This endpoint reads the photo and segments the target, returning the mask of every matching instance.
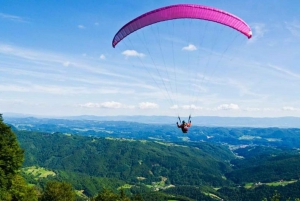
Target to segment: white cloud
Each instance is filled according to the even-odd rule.
[[[296,73],[290,71],[286,69],[273,65],[269,65],[269,66],[279,72],[280,72],[281,75],[283,73],[289,76],[291,76],[296,78],[300,78],[300,75]]]
[[[189,45],[182,48],[182,50],[190,51],[194,51],[197,50],[196,46],[192,44],[189,44]]]
[[[109,102],[97,103],[93,103],[90,102],[88,103],[78,105],[81,107],[92,108],[97,108],[114,109],[134,109],[135,107],[136,106],[126,105],[119,102],[111,101],[107,101]]]
[[[300,109],[300,108],[290,107],[291,106],[286,106],[282,108],[282,110],[287,111],[299,111]]]
[[[266,32],[269,31],[265,28],[265,24],[259,23],[255,23],[251,25],[252,30],[253,34],[252,38],[249,41],[248,39],[248,43],[252,43],[263,37]]]
[[[46,97],[47,94],[58,95],[68,95],[89,94],[102,96],[104,93],[106,97],[112,94],[131,94],[135,93],[134,86],[142,87],[146,86],[138,82],[138,78],[133,78],[119,71],[114,71],[109,68],[99,68],[98,64],[74,56],[74,58],[64,55],[48,52],[41,50],[35,50],[2,44],[0,42],[0,55],[12,58],[7,63],[1,59],[0,64],[0,80],[2,79],[6,84],[0,85],[0,95],[2,90],[3,91],[11,93],[16,93],[20,94],[24,93],[35,93],[30,95],[33,99],[40,96]],[[63,67],[69,65],[65,62],[70,62],[69,66],[73,66],[67,77],[65,72],[71,67]],[[137,81],[133,83],[128,81],[128,79]],[[98,88],[100,84],[102,87]]]
[[[81,29],[85,29],[85,26],[81,25],[78,25],[78,28]]]
[[[114,109],[112,108],[119,109],[119,108],[126,109],[133,109],[136,107],[132,105],[127,105],[117,102],[112,101],[110,102],[105,102],[101,104],[101,107],[104,108],[110,108]]]
[[[182,108],[185,109],[193,109],[198,110],[203,108],[196,106],[192,104],[190,105],[183,105]]]
[[[26,22],[23,18],[18,16],[12,15],[1,13],[0,14],[0,18],[7,19],[13,21],[22,22]]]
[[[156,103],[146,102],[143,102],[139,103],[139,108],[142,109],[155,109],[159,107]]]
[[[3,92],[28,92],[31,90],[27,87],[16,85],[1,85],[0,87],[0,91]]]
[[[133,50],[126,50],[121,53],[127,57],[143,57],[146,56],[142,53],[138,53],[137,51]]]
[[[217,107],[217,110],[239,110],[240,109],[238,105],[236,104],[231,104],[233,103],[229,104],[223,104]]]
[[[48,65],[51,63],[58,63],[63,65],[66,66],[70,65],[72,63],[69,61],[69,58],[48,52],[44,52],[40,50],[34,50],[18,47],[13,46],[0,43],[0,54],[17,57],[22,58],[27,60],[27,62],[43,62],[43,64],[47,64]],[[73,65],[75,63],[73,62],[72,62]]]
[[[97,88],[77,87],[69,86],[49,85],[33,84],[29,84],[25,82],[19,82],[21,83],[14,84],[0,85],[0,93],[3,92],[11,92],[31,93],[38,94],[36,93],[45,94],[63,95],[94,94],[107,94],[105,95],[112,94],[130,94],[133,92],[129,90],[120,89],[116,88]]]
[[[88,102],[90,103],[80,104],[79,105],[80,107],[93,108],[98,108],[99,106],[99,104],[98,103],[94,103]]]
[[[286,27],[291,33],[291,34],[295,36],[300,37],[300,22],[296,21],[292,21],[294,22],[285,22],[286,26]]]
[[[59,94],[57,95],[64,94],[74,94],[85,93],[85,89],[84,88],[76,87],[69,87],[55,86],[47,85],[49,86],[35,85],[29,85],[23,84],[22,86],[18,85],[1,85],[0,87],[0,91],[16,92],[35,93],[40,93]]]
[[[101,54],[100,57],[101,60],[105,60],[106,58],[104,54]]]
[[[94,23],[95,26],[99,26],[99,23],[97,22]]]
[[[112,101],[110,102],[106,102],[99,104],[99,107],[104,108],[109,108],[114,109],[123,108],[123,105],[121,103]]]
[[[71,62],[67,61],[63,63],[63,66],[67,67],[71,64],[69,63]]]
[[[39,52],[37,52],[20,48],[11,46],[10,45],[0,44],[0,53],[8,55],[11,55],[20,57],[28,59],[36,59],[36,60],[40,59],[41,56]]]
[[[171,109],[178,109],[180,107],[178,105],[174,105],[169,108]]]

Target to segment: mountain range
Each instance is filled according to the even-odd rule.
[[[288,128],[300,128],[300,117],[264,117],[260,118],[250,117],[231,117],[209,116],[196,116],[191,119],[193,124],[198,126],[217,127],[248,127],[265,128],[269,127]],[[26,114],[10,113],[3,113],[4,118],[7,119],[11,117],[23,117],[49,118],[53,119],[57,118],[61,119],[80,120],[86,120],[109,121],[124,121],[141,123],[154,124],[174,124],[179,121],[178,117],[168,116],[96,116],[92,115],[70,116],[62,116],[58,117],[50,116],[42,116]],[[188,117],[182,118],[181,116],[181,120],[187,121]]]

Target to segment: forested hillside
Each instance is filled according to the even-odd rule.
[[[299,197],[299,150],[286,146],[269,146],[254,144],[243,144],[243,142],[255,139],[254,134],[261,130],[261,136],[283,137],[287,135],[286,131],[274,128],[260,130],[253,129],[254,133],[245,128],[217,128],[208,130],[216,140],[220,139],[219,143],[190,140],[175,141],[157,138],[163,132],[159,130],[151,130],[157,137],[151,138],[148,133],[148,140],[119,137],[101,137],[93,135],[87,136],[76,134],[56,132],[43,132],[20,130],[13,127],[13,131],[16,135],[21,147],[24,151],[25,158],[21,174],[29,183],[37,188],[39,192],[47,192],[51,188],[58,189],[60,185],[71,193],[72,187],[76,190],[76,200],[95,199],[100,196],[120,197],[124,200],[148,200],[180,200],[184,201],[193,200],[246,200],[252,201],[267,199],[275,196],[282,201]],[[237,139],[236,143],[222,143],[222,138]],[[189,133],[187,137],[191,139],[193,135]],[[204,127],[201,132],[208,132]],[[122,129],[118,132],[122,133]],[[294,135],[298,132],[290,134]]]
[[[235,159],[230,162],[233,166],[233,171],[226,174],[226,177],[229,178],[236,183],[241,184],[248,182],[269,182],[283,180],[291,180],[300,178],[300,157],[298,149],[277,148],[269,147],[251,147],[241,148],[234,151],[245,159]]]
[[[87,174],[91,176],[111,178],[116,178],[133,183],[138,181],[137,178],[144,178],[141,182],[149,184],[156,182],[161,181],[161,177],[166,177],[166,184],[183,185],[199,185],[204,184],[218,187],[229,183],[221,177],[231,170],[229,161],[235,157],[227,148],[220,145],[212,145],[208,143],[198,143],[193,146],[182,143],[182,144],[165,143],[153,141],[120,139],[112,138],[104,138],[86,137],[70,135],[55,134],[37,133],[21,131],[16,131],[18,137],[25,152],[26,159],[24,163],[25,166],[31,166],[35,165],[52,169],[68,171]]]
[[[175,143],[145,140],[136,140],[123,138],[97,137],[92,136],[88,137],[68,134],[20,131],[15,130],[21,145],[25,150],[25,158],[24,167],[43,167],[49,170],[53,170],[55,174],[47,177],[38,179],[31,174],[24,174],[25,178],[32,183],[43,187],[49,179],[69,181],[77,190],[82,190],[87,196],[94,196],[101,188],[118,189],[123,186],[130,193],[141,193],[150,200],[159,197],[167,200],[170,195],[182,196],[182,200],[189,198],[200,200],[208,200],[219,197],[228,200],[240,200],[241,196],[246,200],[256,200],[253,196],[257,193],[256,198],[262,198],[269,197],[274,194],[274,190],[279,190],[283,196],[299,197],[298,193],[292,190],[298,187],[298,180],[299,155],[297,149],[256,146],[243,146],[232,151],[227,146],[202,142],[179,142]],[[281,183],[288,186],[283,188],[279,182],[279,187],[270,187],[268,183],[281,180],[291,182]],[[252,186],[246,187],[248,182],[253,182]],[[254,183],[260,183],[257,187]],[[212,187],[218,187],[218,191]],[[286,196],[283,192],[289,192]]]

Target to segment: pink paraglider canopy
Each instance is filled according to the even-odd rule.
[[[127,36],[133,32],[144,27],[158,22],[176,19],[187,18],[206,20],[216,22],[230,27],[240,32],[249,38],[251,38],[252,34],[250,27],[241,19],[227,12],[214,8],[200,5],[190,4],[179,4],[177,5],[173,5],[157,9],[146,13],[134,19],[122,27],[113,38],[112,45],[114,47],[122,40]]]

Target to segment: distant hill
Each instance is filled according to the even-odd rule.
[[[286,117],[266,118],[238,117],[229,117],[207,116],[196,116],[192,117],[192,121],[193,125],[201,126],[218,127],[271,127],[292,128],[300,128],[300,117]],[[177,117],[163,116],[77,116],[75,117],[65,117],[71,119],[86,119],[91,120],[114,121],[128,121],[141,123],[166,124],[173,124],[178,121]],[[186,121],[189,118],[185,118]]]
[[[283,146],[292,148],[296,148],[300,146],[300,128],[286,128],[270,127],[266,128],[248,127],[235,127],[201,126],[193,125],[187,134],[183,134],[180,129],[178,129],[175,123],[171,124],[162,124],[140,123],[129,121],[111,121],[76,119],[39,118],[29,117],[21,118],[7,117],[4,121],[19,130],[34,131],[53,133],[73,134],[85,136],[104,137],[111,137],[132,139],[139,140],[145,139],[150,140],[156,140],[168,142],[197,142],[201,141],[225,144],[236,146],[246,145]]]
[[[268,117],[259,118],[247,117],[230,117],[208,116],[196,116],[192,117],[192,121],[193,125],[201,126],[214,127],[255,127],[259,128],[268,127],[291,128],[300,128],[300,117],[276,117],[272,118]],[[8,119],[12,117],[17,118],[33,117],[38,118],[64,119],[77,120],[86,120],[109,121],[124,121],[141,123],[152,124],[174,124],[178,121],[177,117],[167,116],[95,116],[91,115],[55,117],[51,116],[41,116],[25,114],[9,113],[4,113],[3,115],[4,119]],[[187,120],[187,117],[182,117],[182,121],[183,119]]]
[[[203,185],[222,186],[231,183],[223,178],[224,174],[232,170],[228,162],[236,156],[225,146],[202,142],[189,144],[183,143],[178,144],[143,140],[136,140],[117,138],[102,138],[88,137],[73,135],[66,135],[58,133],[53,134],[23,131],[15,131],[21,146],[25,151],[24,167],[34,166],[43,167],[52,170],[59,170],[68,172],[83,173],[91,176],[109,178],[116,178],[132,184],[139,182],[149,185],[153,182],[159,182],[163,179],[166,184],[171,185]]]

